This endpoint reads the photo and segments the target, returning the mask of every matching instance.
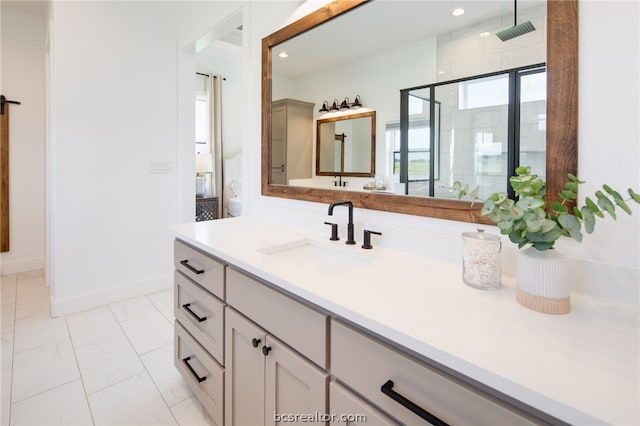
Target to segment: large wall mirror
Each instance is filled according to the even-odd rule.
[[[365,112],[318,119],[316,123],[316,175],[320,176],[371,177],[375,177],[376,141],[376,128],[375,111]]]
[[[509,171],[516,163],[532,165],[547,180],[548,194],[555,194],[562,190],[567,172],[577,172],[577,74],[578,0],[518,0],[518,24],[529,21],[536,30],[504,41],[495,34],[514,25],[513,0],[473,0],[456,2],[432,0],[396,1],[343,0],[333,2],[263,39],[262,132],[262,195],[327,203],[347,196],[357,207],[472,222],[489,222],[478,213],[482,203],[455,200],[449,190],[454,180],[494,190],[499,187],[507,191]],[[357,96],[367,110],[376,112],[372,134],[378,136],[369,157],[365,156],[361,164],[371,162],[371,176],[382,179],[389,190],[384,193],[360,190],[360,181],[348,186],[349,191],[332,189],[321,177],[338,169],[326,170],[318,162],[325,143],[319,125],[329,122],[321,107],[327,101]],[[312,116],[304,127],[310,131],[310,151],[315,154],[316,166],[308,179],[294,181],[278,178],[272,171],[272,103],[284,97],[313,105]],[[327,130],[333,149],[332,165],[337,165],[341,131]],[[464,9],[464,15],[453,16],[453,7]]]

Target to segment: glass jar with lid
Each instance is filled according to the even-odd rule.
[[[478,228],[477,232],[466,232],[462,234],[463,240],[463,280],[466,284],[476,288],[482,289],[495,290],[501,288],[501,240],[499,236],[491,234],[484,233],[484,229]]]

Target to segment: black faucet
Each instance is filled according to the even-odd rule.
[[[368,230],[364,230],[364,241],[362,247],[364,249],[372,249],[373,247],[371,243],[371,234],[380,235],[382,235],[382,233],[375,231]]]
[[[354,235],[353,212],[353,206],[352,202],[347,200],[337,201],[330,204],[328,211],[328,215],[333,215],[333,210],[335,206],[345,205],[348,206],[349,211],[348,216],[347,234],[347,239],[346,244],[351,245],[355,244]]]
[[[341,179],[341,175],[339,174],[335,176],[334,177],[334,178],[338,178],[338,181],[333,180],[334,186],[346,187],[347,183],[347,181],[344,181],[344,183]]]

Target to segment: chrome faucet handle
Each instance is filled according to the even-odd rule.
[[[338,225],[337,223],[325,222],[323,223],[331,226],[331,235],[330,239],[331,241],[335,241],[339,240],[338,233]]]
[[[373,247],[371,243],[371,234],[380,235],[383,233],[375,231],[365,230],[364,231],[364,238],[363,236],[364,241],[362,245],[363,250],[364,249],[372,249]]]

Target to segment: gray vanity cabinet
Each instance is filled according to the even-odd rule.
[[[226,379],[225,384],[225,417],[227,425],[241,426],[250,425],[269,425],[287,422],[292,417],[279,421],[277,416],[289,416],[302,414],[327,412],[327,401],[328,373],[309,360],[314,359],[322,363],[326,363],[327,317],[320,313],[274,290],[244,274],[229,267],[227,273],[228,287],[225,332]]]
[[[225,370],[191,335],[177,320],[174,327],[175,338],[174,347],[174,363],[176,368],[181,374],[212,420],[215,426],[221,426],[225,425],[223,417],[224,385]]]
[[[207,413],[216,425],[224,426],[224,336],[224,314],[225,264],[209,255],[176,239],[174,245],[174,315],[176,319],[174,327],[175,338],[174,347],[174,364],[198,399]]]
[[[232,309],[228,308],[226,327],[226,354],[227,362],[225,388],[226,392],[225,411],[226,424],[239,426],[250,425],[269,425],[277,423],[277,415],[284,416],[288,414],[326,412],[326,390],[328,374],[314,366],[284,344]]]
[[[423,416],[431,416],[448,424],[501,425],[526,425],[541,424],[542,422],[482,391],[469,385],[442,371],[403,353],[372,336],[350,327],[339,321],[331,321],[331,368],[334,375],[369,401],[404,424],[426,424]],[[418,414],[410,409],[411,404],[422,414]],[[429,423],[438,424],[437,420]]]
[[[225,380],[226,397],[225,404],[225,415],[228,425],[264,425],[265,409],[265,398],[264,393],[265,385],[265,358],[261,349],[266,339],[266,332],[262,329],[236,312],[232,309],[227,308],[225,328],[225,348],[228,373]]]
[[[493,425],[497,424],[520,425],[540,424],[544,422],[500,398],[475,384],[471,384],[421,358],[416,357],[402,348],[381,340],[377,335],[343,320],[302,299],[180,241],[175,242],[175,365],[216,425],[242,426],[273,425],[281,423],[311,423],[336,425],[374,424],[378,425],[415,424],[459,424]],[[315,419],[301,418],[316,413]]]
[[[338,383],[334,381],[330,385],[330,409],[333,416],[330,420],[330,426],[348,426],[362,424],[365,418],[367,424],[381,426],[396,426],[400,424],[391,419],[373,406]]]

